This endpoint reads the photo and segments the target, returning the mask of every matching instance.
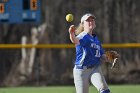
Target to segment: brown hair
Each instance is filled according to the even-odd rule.
[[[80,23],[76,29],[76,30],[75,34],[78,35],[85,30],[84,29],[84,28],[82,23]]]

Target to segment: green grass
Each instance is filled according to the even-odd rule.
[[[75,89],[74,86],[57,86],[53,87],[55,86],[51,87],[50,86],[48,87],[16,87],[4,88],[0,88],[0,93],[75,93]],[[113,93],[140,93],[140,85],[111,85],[109,86],[112,92]],[[98,92],[92,85],[89,90],[89,93],[98,93]]]

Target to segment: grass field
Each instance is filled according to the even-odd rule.
[[[49,87],[16,87],[4,88],[0,88],[0,93],[75,93],[75,89],[74,86],[53,86]],[[140,85],[111,85],[109,86],[112,92],[113,93],[140,93]],[[91,86],[89,90],[89,93],[98,93],[98,92],[95,88]]]

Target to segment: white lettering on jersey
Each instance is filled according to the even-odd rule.
[[[96,52],[95,57],[100,57],[101,56],[100,51],[100,46],[94,43],[93,44],[92,42],[91,47],[96,49]]]

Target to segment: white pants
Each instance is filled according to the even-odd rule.
[[[77,69],[75,66],[73,70],[74,80],[76,91],[76,93],[88,93],[89,89],[90,81],[97,89],[97,90],[101,92],[109,88],[108,87],[108,86],[105,80],[100,66],[95,66],[94,68],[90,69]]]

